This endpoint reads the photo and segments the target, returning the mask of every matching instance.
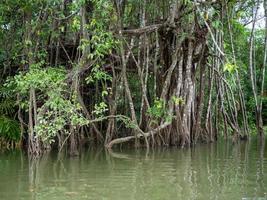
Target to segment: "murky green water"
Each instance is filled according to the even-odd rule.
[[[79,158],[68,158],[67,156],[52,154],[44,156],[42,159],[29,161],[27,157],[20,152],[12,152],[0,154],[0,200],[64,200],[73,199],[77,200],[88,199],[100,200],[104,199],[121,200],[141,200],[146,199],[153,200],[196,199],[211,200],[220,199],[224,200],[245,199],[267,199],[267,152],[266,147],[258,145],[254,140],[248,143],[241,143],[235,146],[230,143],[221,143],[209,145],[200,145],[193,149],[162,149],[151,152],[147,155],[145,151],[124,150],[123,152],[117,152],[112,154],[99,149],[92,149],[84,151]]]

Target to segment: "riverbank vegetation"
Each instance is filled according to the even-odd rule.
[[[267,56],[267,0],[226,1],[149,0],[2,0],[0,7],[0,147],[25,147],[30,154],[39,155],[43,152],[54,148],[60,151],[64,148],[72,155],[77,155],[81,146],[93,143],[111,148],[115,145],[125,143],[136,147],[177,146],[185,147],[201,142],[214,142],[219,137],[229,138],[235,141],[249,138],[254,132],[264,138],[264,128],[267,124],[266,64]]]

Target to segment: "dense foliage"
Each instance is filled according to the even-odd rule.
[[[0,8],[0,143],[15,143],[24,145],[31,154],[39,155],[44,151],[54,147],[60,150],[64,147],[72,154],[77,154],[79,147],[90,142],[104,144],[108,149],[114,145],[127,142],[136,146],[144,146],[178,145],[183,147],[201,141],[212,142],[221,136],[235,140],[245,139],[255,131],[262,137],[267,117],[267,99],[265,70],[267,49],[266,42],[267,29],[256,27],[261,8],[265,8],[262,25],[266,19],[266,0],[250,1],[196,1],[126,0],[1,0]]]

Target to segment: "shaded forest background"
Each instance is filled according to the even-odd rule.
[[[127,143],[132,146],[149,148],[157,146],[189,146],[199,142],[215,142],[219,137],[230,138],[235,142],[241,139],[246,139],[255,133],[263,138],[267,119],[266,65],[267,55],[267,0],[220,0],[209,0],[88,0],[1,0],[0,6],[0,148],[25,147],[30,154],[39,155],[43,152],[52,148],[68,151],[71,155],[77,155],[80,147],[94,143],[110,148],[117,144]],[[259,20],[263,26],[256,27]]]

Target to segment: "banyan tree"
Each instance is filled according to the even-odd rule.
[[[60,151],[64,147],[69,148],[71,154],[77,154],[79,145],[92,142],[111,148],[115,145],[123,143],[138,147],[173,146],[191,146],[198,142],[214,142],[220,135],[235,140],[248,138],[249,133],[248,120],[243,87],[236,61],[231,20],[235,12],[245,6],[247,1],[234,2],[223,0],[88,0],[81,1],[71,0],[59,0],[55,1],[39,0],[35,2],[21,2],[20,6],[24,6],[16,14],[18,23],[10,22],[7,31],[13,33],[23,45],[21,47],[22,56],[14,58],[14,62],[19,70],[17,75],[6,83],[7,87],[15,88],[18,110],[18,118],[21,124],[21,133],[30,153],[39,154],[46,149],[56,146]],[[224,43],[226,36],[230,43],[226,51]],[[23,31],[15,34],[17,26]]]

